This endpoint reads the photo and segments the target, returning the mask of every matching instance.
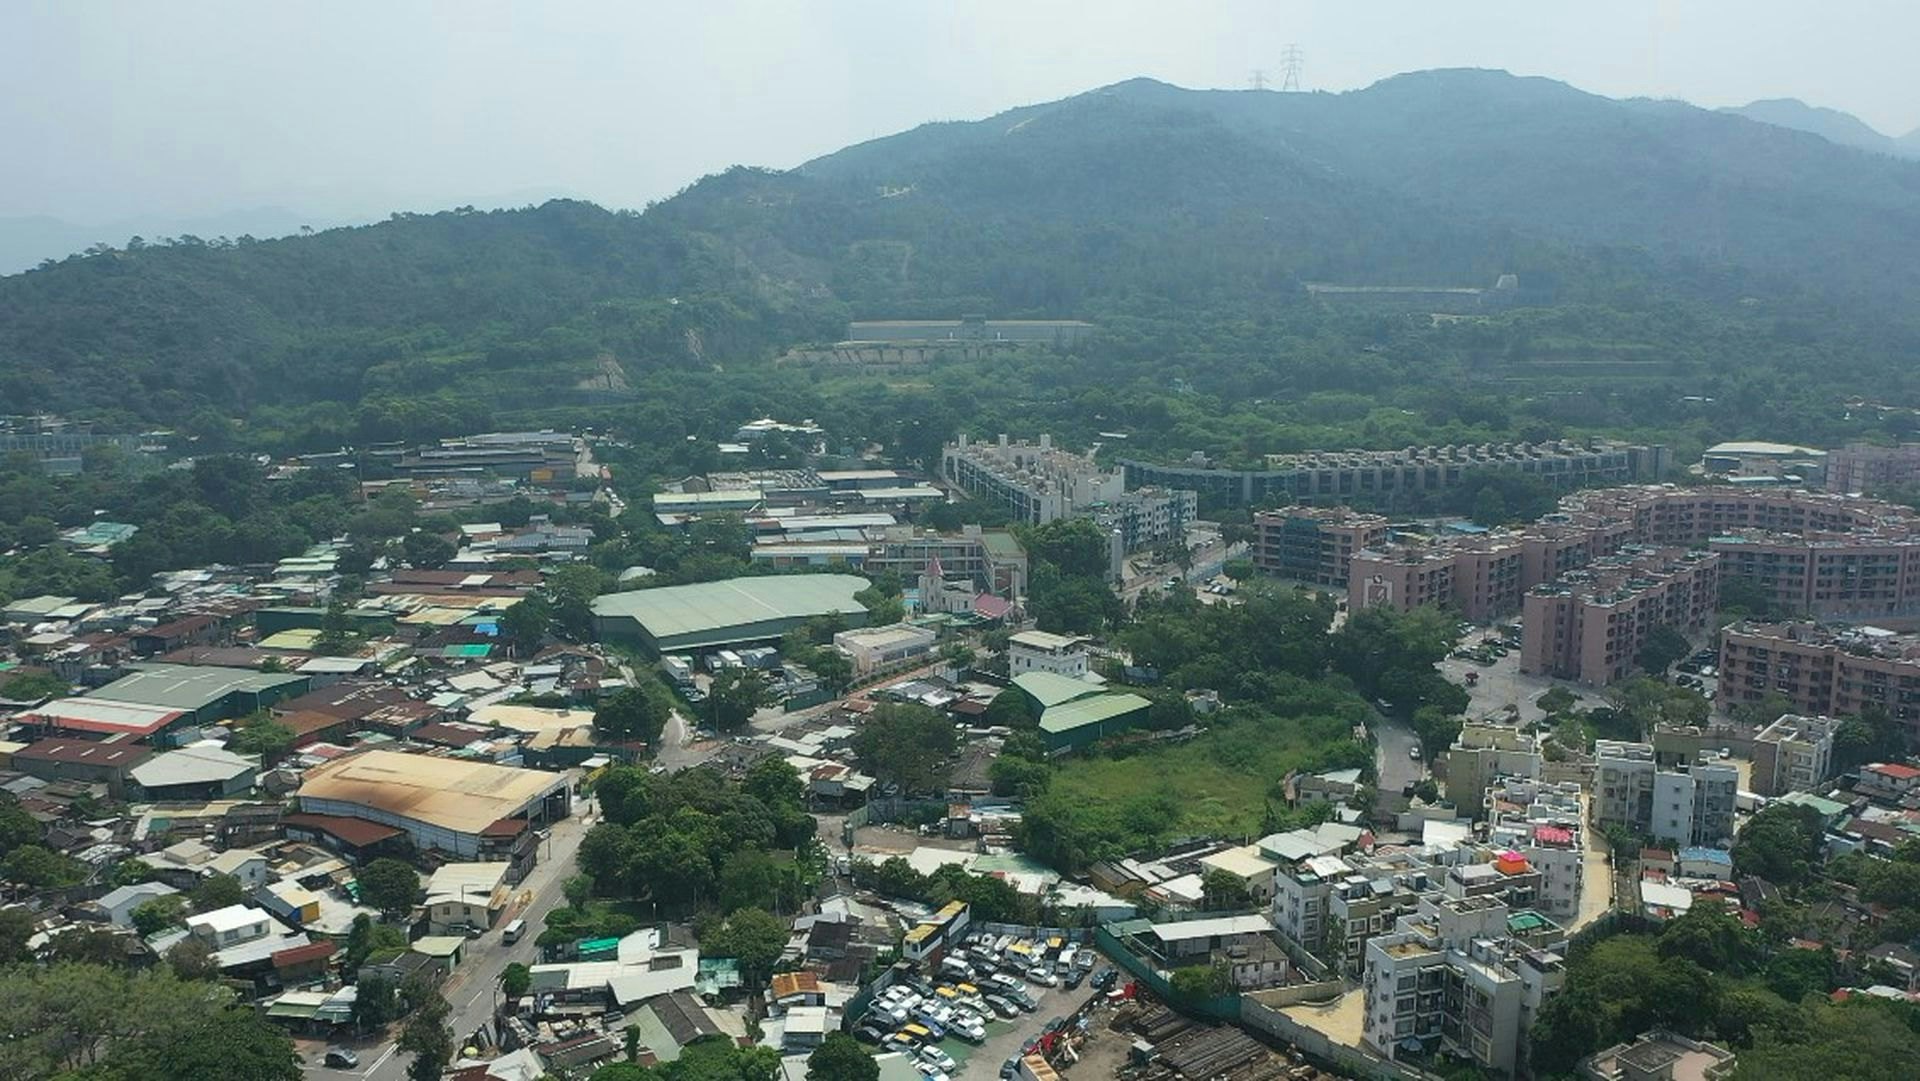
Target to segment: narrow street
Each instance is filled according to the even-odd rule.
[[[1419,738],[1407,723],[1391,716],[1376,713],[1373,724],[1376,741],[1376,770],[1378,778],[1378,790],[1384,798],[1389,796],[1397,798],[1406,786],[1417,782],[1426,776],[1425,762],[1411,757],[1411,751],[1419,746]]]
[[[510,963],[534,964],[538,958],[535,942],[549,912],[564,902],[562,885],[575,871],[575,854],[598,809],[589,803],[576,804],[574,815],[553,825],[548,841],[543,842],[540,862],[522,883],[498,926],[468,944],[461,964],[439,989],[451,1006],[451,1025],[458,1049],[471,1034],[492,1018],[500,975]],[[393,1044],[399,1028],[395,1025],[384,1040],[344,1043],[359,1055],[361,1065],[355,1070],[329,1069],[319,1065],[324,1046],[309,1047],[305,1072],[311,1078],[365,1077],[371,1081],[403,1081],[409,1056]],[[501,927],[517,917],[527,921],[525,935],[511,947],[503,943]]]

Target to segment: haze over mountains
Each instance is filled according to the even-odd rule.
[[[1920,165],[1749,117],[1672,102],[1604,99],[1553,81],[1475,69],[1412,73],[1344,94],[1187,90],[1139,79],[975,122],[932,124],[832,153],[786,173],[742,168],[708,178],[640,215],[568,201],[517,211],[409,215],[379,224],[228,247],[178,245],[87,257],[0,281],[0,396],[53,409],[126,402],[129,378],[144,386],[143,408],[165,415],[208,401],[227,408],[277,401],[359,400],[397,353],[432,356],[442,366],[583,363],[603,350],[628,367],[761,360],[797,341],[832,339],[849,316],[1116,316],[1173,305],[1248,313],[1301,302],[1301,281],[1482,285],[1516,272],[1531,302],[1644,303],[1648,293],[1721,305],[1760,295],[1876,312],[1920,298]]]
[[[1898,137],[1885,135],[1849,113],[1829,108],[1812,106],[1796,99],[1767,99],[1723,110],[1758,121],[1818,135],[1836,144],[1909,158],[1920,157],[1920,128]]]

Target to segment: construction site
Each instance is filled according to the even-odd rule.
[[[1131,983],[1105,996],[1095,996],[1070,1018],[1053,1023],[1030,1055],[1024,1076],[1144,1081],[1330,1081],[1342,1076],[1311,1066],[1296,1050],[1279,1051],[1237,1027],[1197,1021],[1153,999]]]

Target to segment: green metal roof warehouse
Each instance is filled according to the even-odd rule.
[[[765,577],[745,577],[716,582],[615,593],[601,596],[592,603],[595,633],[601,639],[635,639],[656,653],[707,650],[776,639],[809,619],[839,612],[850,626],[864,626],[867,612],[853,596],[871,584],[863,577],[840,574],[807,574]]]

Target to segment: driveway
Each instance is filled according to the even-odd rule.
[[[1419,739],[1408,723],[1397,718],[1376,713],[1373,724],[1376,741],[1376,771],[1379,779],[1378,790],[1383,797],[1397,798],[1407,785],[1416,783],[1426,777],[1426,763],[1422,760],[1415,760],[1410,752],[1419,746]]]
[[[499,927],[468,943],[461,965],[440,988],[452,1008],[451,1023],[458,1051],[475,1031],[492,1020],[500,975],[510,963],[534,964],[537,959],[536,939],[549,912],[564,901],[562,883],[575,872],[575,854],[584,835],[594,821],[597,810],[590,802],[577,805],[575,815],[553,825],[536,867],[521,884]],[[304,1073],[315,1079],[365,1078],[371,1081],[403,1081],[410,1056],[398,1052],[391,1039],[344,1043],[357,1051],[362,1064],[356,1070],[334,1070],[319,1065],[319,1054],[312,1054]],[[525,919],[527,927],[521,940],[510,947],[503,942],[500,928],[515,918]],[[388,1035],[398,1036],[398,1026]]]

